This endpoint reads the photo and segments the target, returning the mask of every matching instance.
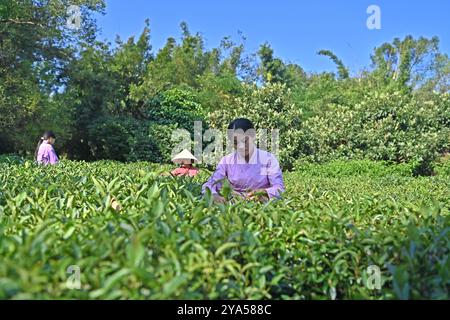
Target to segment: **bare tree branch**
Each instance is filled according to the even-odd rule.
[[[23,21],[12,19],[0,19],[0,23],[11,23],[16,24],[29,25],[38,26],[42,28],[44,28],[44,26],[42,24],[31,21]]]

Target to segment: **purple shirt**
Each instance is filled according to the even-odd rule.
[[[217,194],[221,187],[221,183],[216,182],[226,177],[235,191],[242,194],[248,191],[252,191],[258,189],[265,189],[270,198],[279,197],[284,190],[284,186],[281,169],[277,160],[274,155],[266,151],[255,148],[248,162],[237,152],[232,153],[222,158],[213,174],[209,179],[202,187],[202,193],[205,193],[207,187],[210,189],[212,194]]]
[[[44,140],[40,146],[38,151],[37,158],[37,162],[40,164],[48,165],[49,164],[56,164],[59,160],[53,147],[53,146],[46,141]]]

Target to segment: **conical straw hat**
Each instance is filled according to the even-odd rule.
[[[194,160],[194,162],[199,161],[186,149],[184,149],[184,150],[175,156],[172,160],[172,162],[177,163],[182,163],[184,159],[185,160]]]

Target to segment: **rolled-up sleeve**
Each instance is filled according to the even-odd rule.
[[[226,165],[225,160],[223,157],[217,166],[217,167],[215,171],[212,175],[202,187],[202,194],[206,193],[206,189],[210,189],[210,190],[212,194],[216,194],[218,193],[220,189],[222,184],[220,181],[225,178],[226,178]]]
[[[282,173],[278,160],[273,156],[272,156],[267,164],[267,176],[269,181],[270,187],[265,189],[270,199],[275,198],[280,198],[285,189],[283,180]]]

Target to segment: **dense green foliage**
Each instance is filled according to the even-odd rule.
[[[24,152],[32,153],[40,135],[48,128],[53,128],[57,132],[63,144],[69,140],[72,132],[73,102],[58,90],[66,84],[68,75],[67,71],[73,63],[78,52],[80,43],[92,43],[96,36],[97,29],[96,22],[93,16],[95,12],[103,12],[105,5],[103,0],[76,0],[72,1],[62,0],[47,1],[43,0],[1,0],[0,5],[0,152]],[[83,22],[78,30],[74,30],[67,27],[67,10],[69,5],[79,5],[83,16]]]
[[[316,116],[308,119],[303,128],[303,133],[306,137],[301,160],[325,162],[334,159],[359,159],[366,158],[374,160],[382,160],[400,163],[409,162],[416,164],[415,173],[428,175],[432,173],[432,162],[443,152],[450,149],[450,95],[437,95],[431,99],[424,101],[419,101],[403,95],[399,92],[388,94],[368,93],[364,100],[354,106],[335,105],[321,116]]]
[[[448,163],[439,163],[439,174],[432,177],[412,177],[414,166],[405,164],[395,166],[380,162],[361,161],[349,162],[338,161],[326,165],[299,164],[295,171],[285,175],[287,190],[284,199],[266,204],[243,202],[227,205],[212,205],[210,197],[200,198],[200,187],[210,173],[205,171],[195,178],[179,179],[158,176],[167,168],[142,162],[127,164],[103,161],[90,163],[65,161],[54,167],[38,167],[29,162],[19,163],[5,156],[0,165],[0,298],[140,298],[183,298],[187,299],[216,298],[331,299],[367,298],[371,299],[414,298],[449,298],[450,282],[450,193]],[[368,286],[369,266],[379,266],[381,273],[381,290]],[[80,271],[80,289],[69,289],[73,275],[70,266],[78,266]],[[124,208],[119,212],[113,210],[110,204],[115,196]]]
[[[104,12],[105,0],[1,0],[0,11],[0,298],[125,298],[208,298],[339,299],[450,298],[450,158],[450,58],[439,50],[439,39],[407,36],[378,45],[371,55],[371,66],[363,70],[350,70],[336,54],[326,48],[317,52],[336,64],[336,72],[309,73],[297,64],[283,61],[266,42],[255,53],[247,52],[242,33],[237,42],[227,35],[216,48],[207,48],[202,34],[192,33],[183,21],[180,39],[170,37],[161,49],[153,51],[149,20],[140,36],[108,43],[98,39],[95,14]],[[206,169],[192,180],[159,176],[170,167],[152,163],[168,163],[175,143],[171,138],[174,129],[184,129],[194,136],[194,121],[202,121],[202,130],[223,129],[236,117],[248,117],[260,129],[267,130],[269,152],[273,141],[271,133],[279,134],[278,156],[285,173],[287,191],[283,199],[266,204],[245,202],[214,206],[209,195],[202,199],[199,188],[211,173]],[[52,129],[57,135],[56,149],[63,161],[55,167],[39,167],[29,160],[43,131]],[[67,6],[79,5],[84,20],[79,29],[67,28]],[[381,270],[381,289],[371,289],[371,266]],[[71,289],[73,265],[81,271],[80,289]],[[117,212],[112,205],[115,197],[123,209]]]
[[[300,158],[301,146],[305,143],[301,141],[302,135],[302,131],[301,127],[302,115],[301,111],[289,100],[291,91],[285,85],[279,84],[269,84],[261,88],[248,85],[243,85],[243,92],[241,96],[230,100],[227,106],[221,110],[217,110],[209,115],[209,122],[213,128],[217,128],[225,132],[230,122],[235,118],[244,117],[251,119],[258,131],[262,129],[266,131],[267,139],[266,141],[268,150],[272,150],[271,145],[274,141],[272,134],[276,135],[280,138],[278,147],[281,165],[285,168],[291,168],[296,159]],[[261,143],[263,137],[259,137],[259,142]],[[279,131],[272,131],[274,129]]]
[[[174,88],[159,94],[146,102],[147,108],[141,118],[137,119],[129,115],[109,115],[98,117],[88,125],[87,131],[90,154],[93,159],[110,159],[122,161],[134,161],[145,160],[155,162],[169,162],[173,145],[171,139],[172,131],[178,128],[188,130],[192,128],[194,121],[204,121],[204,115],[195,93],[185,89]]]
[[[240,33],[238,41],[227,35],[217,47],[207,47],[201,33],[192,33],[185,22],[180,24],[181,38],[170,37],[158,51],[152,49],[150,24],[147,20],[142,34],[124,41],[118,37],[114,44],[98,41],[95,14],[104,12],[105,4],[103,0],[76,0],[69,3],[81,7],[83,22],[78,30],[66,26],[68,1],[25,1],[3,0],[0,5],[0,153],[16,153],[32,156],[38,138],[44,130],[54,130],[58,137],[56,151],[70,159],[89,160],[110,159],[124,161],[148,160],[155,162],[167,162],[175,142],[171,138],[172,129],[184,128],[194,134],[193,120],[203,120],[203,128],[224,128],[233,117],[248,116],[260,129],[280,131],[280,160],[284,169],[292,169],[297,161],[324,162],[335,159],[359,159],[386,160],[397,163],[414,162],[416,174],[427,175],[433,174],[432,164],[436,157],[449,149],[449,119],[450,58],[439,49],[439,39],[407,36],[380,44],[371,55],[371,66],[362,70],[352,70],[332,51],[325,47],[317,53],[330,59],[336,66],[336,72],[309,73],[297,64],[285,62],[277,56],[269,43],[263,43],[255,53],[248,52],[244,45],[245,36]]]

